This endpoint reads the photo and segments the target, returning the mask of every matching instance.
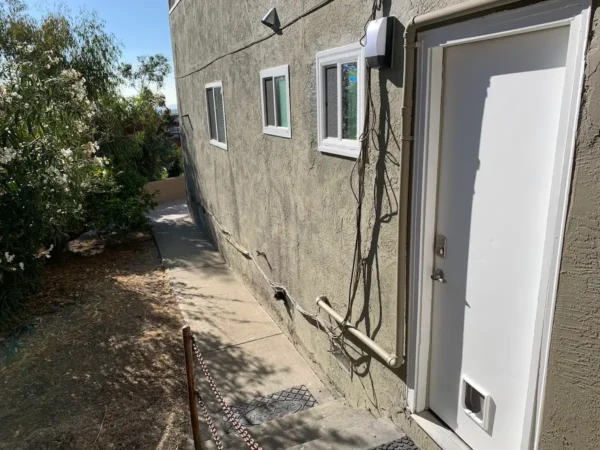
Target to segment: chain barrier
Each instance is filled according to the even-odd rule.
[[[205,363],[201,353],[194,338],[192,336],[192,347],[194,354],[201,369],[208,382],[213,393],[220,405],[221,409],[225,414],[228,420],[233,426],[249,448],[253,450],[263,450],[246,429],[239,422],[225,401],[214,381]],[[213,439],[218,438],[214,441],[219,450],[223,450],[222,442],[218,436],[216,430],[212,424],[212,420],[207,420]],[[202,401],[200,396],[198,396],[199,401],[202,411],[206,418],[208,414],[206,407]]]
[[[208,427],[213,439],[213,441],[218,450],[224,450],[224,447],[216,428],[213,423],[212,419],[205,404],[204,403],[199,391],[196,389],[196,394],[198,403],[200,410],[204,417]]]

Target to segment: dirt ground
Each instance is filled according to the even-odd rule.
[[[175,299],[170,290],[152,238],[146,234],[137,234],[122,242],[104,245],[101,241],[92,239],[73,246],[78,253],[71,253],[46,269],[42,287],[27,305],[28,316],[19,318],[20,326],[0,343],[0,412],[0,449],[187,449],[189,424],[180,328],[182,323]]]

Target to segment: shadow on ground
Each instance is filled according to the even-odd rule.
[[[182,324],[180,312],[162,269],[154,243],[149,235],[141,235],[132,241],[106,247],[102,253],[91,256],[71,255],[59,264],[48,267],[43,285],[30,303],[37,313],[26,323],[35,330],[19,340],[17,353],[0,367],[0,449],[89,449],[93,448],[156,449],[188,448],[189,420],[180,328]],[[235,390],[236,384],[228,384],[226,375],[236,370],[236,363],[251,367],[256,377],[269,369],[261,366],[259,360],[247,361],[237,349],[231,349],[232,357],[213,362],[211,368],[223,391]],[[215,348],[224,347],[217,339],[209,344]]]
[[[169,290],[152,239],[143,234],[132,241],[106,248],[102,253],[91,256],[71,255],[59,264],[47,267],[43,284],[31,303],[41,313],[30,321],[36,325],[34,332],[20,341],[18,351],[12,360],[0,367],[0,449],[183,448],[187,439],[186,393],[179,336],[181,322],[176,303]]]

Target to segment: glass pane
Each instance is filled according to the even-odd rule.
[[[275,105],[274,101],[274,97],[273,78],[264,78],[264,89],[265,97],[264,101],[265,105],[266,126],[275,126],[275,113],[274,109]]]
[[[276,100],[277,126],[286,128],[288,127],[287,92],[286,79],[284,76],[275,78],[276,94]]]
[[[207,112],[209,121],[210,139],[217,139],[216,125],[215,120],[215,109],[213,93],[213,89],[211,88],[206,90],[206,93],[208,109]]]
[[[215,105],[217,122],[217,126],[218,142],[226,143],[225,125],[224,112],[224,107],[223,102],[222,91],[220,87],[214,87],[215,101]]]
[[[337,104],[337,66],[325,67],[325,133],[326,137],[333,137],[338,138],[338,127]]]
[[[341,65],[342,73],[342,138],[345,139],[357,140],[358,103],[357,62],[347,63]]]

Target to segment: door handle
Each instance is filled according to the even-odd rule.
[[[434,273],[431,275],[431,279],[435,281],[437,281],[443,284],[446,284],[447,281],[446,280],[444,277],[444,272],[440,269],[435,269]]]

